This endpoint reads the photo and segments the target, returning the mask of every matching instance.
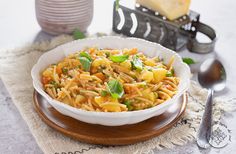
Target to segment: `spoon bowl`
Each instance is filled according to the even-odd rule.
[[[218,92],[224,89],[226,84],[226,75],[225,70],[223,66],[219,60],[212,58],[210,58],[203,62],[200,68],[198,75],[198,80],[201,86],[205,88],[215,90],[213,91]]]

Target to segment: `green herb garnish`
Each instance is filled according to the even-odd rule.
[[[127,107],[130,112],[133,108],[131,105],[131,102],[129,100],[125,100],[127,101],[124,101],[124,103]]]
[[[109,57],[111,61],[119,63],[123,62],[129,58],[129,56],[127,55],[113,55]]]
[[[110,52],[105,52],[106,57],[109,57],[110,56]]]
[[[172,69],[166,73],[166,77],[173,77],[174,75],[174,69]]]
[[[104,97],[108,94],[108,92],[104,90],[101,91],[101,96]]]
[[[51,81],[48,83],[54,85],[56,82],[55,81]]]
[[[90,70],[92,58],[90,56],[87,52],[80,52],[79,57],[80,62],[82,66],[85,71],[89,71]]]
[[[68,73],[68,69],[66,68],[62,68],[62,72],[63,74],[67,74]]]
[[[84,33],[79,30],[80,29],[75,29],[73,33],[73,38],[76,40],[85,38],[85,37]]]
[[[110,80],[107,85],[108,85],[107,88],[112,97],[116,99],[119,98],[121,98],[123,96],[124,92],[124,90],[122,84],[117,80]]]
[[[82,66],[85,71],[89,71],[90,70],[91,62],[88,58],[84,57],[79,57],[80,62]]]
[[[133,55],[133,60],[131,62],[133,70],[134,69],[136,69],[140,71],[143,69],[143,63],[142,62],[136,54],[134,57]]]
[[[55,87],[53,88],[57,88],[56,89],[60,87],[59,84],[54,81],[50,81],[49,84],[51,84]]]
[[[92,61],[92,59],[90,55],[86,52],[80,52],[79,56],[81,57],[85,57],[90,61]]]
[[[185,57],[187,58],[182,58],[183,62],[189,65],[197,63],[191,58],[189,58]]]

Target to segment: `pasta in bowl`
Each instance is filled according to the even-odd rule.
[[[174,61],[174,55],[166,65],[159,57],[154,57],[150,58],[146,56],[141,52],[138,52],[137,48],[119,50],[117,49],[106,49],[88,48],[75,53],[71,54],[58,63],[56,64],[52,64],[43,71],[42,76],[42,81],[45,90],[52,98],[76,108],[84,109],[88,111],[109,112],[115,112],[141,110],[149,108],[165,102],[167,100],[172,98],[177,92],[178,88],[179,78],[175,76],[172,65]]]
[[[104,37],[93,39],[86,39],[72,42],[58,47],[42,55],[31,71],[34,88],[43,96],[47,99],[50,104],[61,113],[85,122],[110,126],[114,126],[137,123],[162,113],[168,109],[172,104],[176,103],[179,97],[187,90],[190,80],[190,74],[189,67],[183,63],[181,57],[174,52],[159,45],[141,39],[113,37]]]

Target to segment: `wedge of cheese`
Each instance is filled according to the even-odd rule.
[[[163,16],[167,17],[169,20],[173,20],[178,18],[188,13],[191,0],[136,0],[136,4],[137,3],[154,11],[157,12]]]

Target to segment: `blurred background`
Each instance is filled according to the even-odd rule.
[[[2,0],[0,3],[0,30],[2,37],[0,43],[0,48],[12,48],[20,46],[25,43],[29,43],[34,40],[41,31],[41,29],[37,22],[35,12],[35,1],[32,0],[30,1],[6,0]],[[189,8],[201,14],[200,20],[205,23],[211,26],[216,30],[218,38],[217,47],[220,51],[220,47],[225,49],[230,47],[226,44],[233,44],[232,39],[236,36],[236,32],[233,30],[236,26],[235,18],[232,17],[236,15],[236,2],[233,0],[220,1],[210,0],[192,0]],[[94,14],[92,22],[88,29],[88,33],[103,32],[107,32],[111,31],[112,23],[112,18],[113,0],[94,0]],[[128,3],[133,3],[133,0],[122,0]],[[227,37],[227,43],[220,40],[225,40]]]

